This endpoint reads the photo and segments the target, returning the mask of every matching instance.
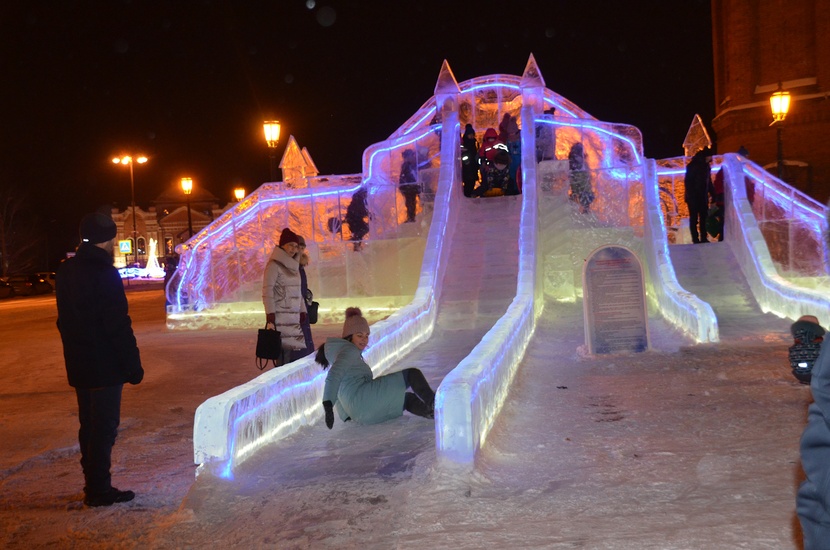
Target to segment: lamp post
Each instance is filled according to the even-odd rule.
[[[137,238],[137,228],[136,207],[134,189],[134,177],[133,164],[136,162],[140,164],[145,164],[148,160],[148,158],[142,155],[135,158],[126,154],[125,156],[112,158],[113,164],[129,165],[130,172],[131,194],[131,200],[133,224],[132,239],[133,248],[134,264],[138,264],[137,253],[138,255]]]
[[[777,177],[782,180],[783,172],[783,138],[782,136],[783,122],[787,115],[790,104],[790,93],[782,90],[782,85],[779,83],[778,91],[774,92],[770,97],[770,104],[773,117],[773,121],[769,126],[776,125],[777,135]]]
[[[186,198],[188,220],[188,224],[189,238],[192,238],[193,234],[191,213],[190,200],[190,196],[192,192],[193,188],[193,183],[192,178],[188,177],[181,178],[181,186]]]
[[[277,181],[277,170],[276,149],[279,141],[280,133],[280,123],[277,121],[265,121],[263,125],[266,142],[269,149],[270,165],[270,171],[271,181]]]
[[[236,201],[239,202],[243,200],[245,196],[245,189],[240,187],[236,187],[238,188],[235,188],[233,193]]]

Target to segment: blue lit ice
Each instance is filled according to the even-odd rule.
[[[718,317],[711,305],[679,285],[669,249],[672,242],[684,243],[682,194],[685,159],[644,159],[640,131],[629,125],[600,122],[548,88],[531,55],[523,76],[489,75],[458,83],[445,62],[433,96],[389,138],[365,150],[361,175],[307,177],[305,185],[266,184],[184,245],[178,271],[167,288],[169,328],[259,327],[265,318],[258,296],[262,267],[281,229],[286,226],[306,237],[312,259],[308,278],[325,321],[339,322],[345,306],[359,305],[374,323],[366,359],[377,373],[404,367],[398,362],[410,352],[445,341],[448,330],[467,343],[464,354],[430,371],[438,391],[435,426],[436,461],[445,468],[470,470],[501,413],[546,308],[577,308],[582,300],[582,262],[593,249],[606,244],[623,245],[638,254],[645,268],[650,320],[680,344],[719,341]],[[783,184],[746,159],[730,154],[715,158],[713,170],[726,169],[727,243],[762,311],[793,319],[807,312],[830,320],[830,302],[826,298],[825,207]],[[307,357],[205,401],[196,412],[193,453],[200,472],[226,477],[261,448],[320,420],[323,372]],[[521,126],[524,192],[519,196],[469,201],[460,194],[459,129],[470,122],[480,134],[497,124],[505,112],[517,117]],[[589,214],[579,214],[568,199],[567,155],[572,143],[583,143],[596,199]],[[406,215],[397,185],[402,150],[416,148],[423,163],[419,179],[423,185],[416,224],[403,223]],[[347,229],[331,231],[331,219],[342,219],[352,195],[363,185],[369,190],[370,232],[360,253],[354,251]],[[549,160],[535,163],[535,125],[550,126],[556,134]],[[752,182],[753,201],[747,199],[745,178]],[[459,288],[463,276],[475,282]],[[470,232],[480,235],[476,243],[469,242]],[[553,105],[555,116],[541,114]]]

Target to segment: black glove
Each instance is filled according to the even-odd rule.
[[[325,420],[326,426],[330,429],[332,429],[334,424],[334,418],[333,405],[331,401],[327,400],[323,402],[323,406],[325,411]]]
[[[127,380],[127,382],[133,385],[139,384],[143,379],[144,375],[144,371],[142,367],[137,367],[139,368],[129,373]]]

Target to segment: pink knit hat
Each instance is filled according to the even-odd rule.
[[[363,317],[360,309],[356,307],[349,307],[345,313],[346,317],[343,328],[342,337],[345,338],[359,332],[367,334],[370,333],[368,321]]]

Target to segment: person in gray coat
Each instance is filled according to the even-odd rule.
[[[326,378],[323,398],[326,426],[331,429],[334,423],[334,406],[343,422],[351,420],[361,424],[374,424],[402,416],[404,410],[416,415],[434,419],[434,405],[435,395],[419,368],[410,368],[373,378],[372,370],[364,361],[361,354],[368,344],[370,331],[368,323],[359,308],[348,308],[341,338],[330,338],[318,350],[316,360],[325,369],[330,368]],[[410,387],[414,392],[407,392]]]
[[[796,499],[796,510],[802,529],[805,550],[826,548],[830,537],[830,469],[830,349],[826,339],[822,345],[820,353],[812,369],[810,384],[813,402],[809,407],[807,424],[802,435],[800,446],[801,462],[806,478],[800,485]]]
[[[263,279],[262,297],[266,315],[266,326],[272,323],[281,334],[283,356],[280,365],[291,361],[292,350],[303,350],[306,346],[305,338],[301,325],[306,314],[305,302],[302,297],[300,267],[298,260],[294,256],[298,253],[300,237],[286,227],[281,234],[278,246],[274,248],[265,268]]]

